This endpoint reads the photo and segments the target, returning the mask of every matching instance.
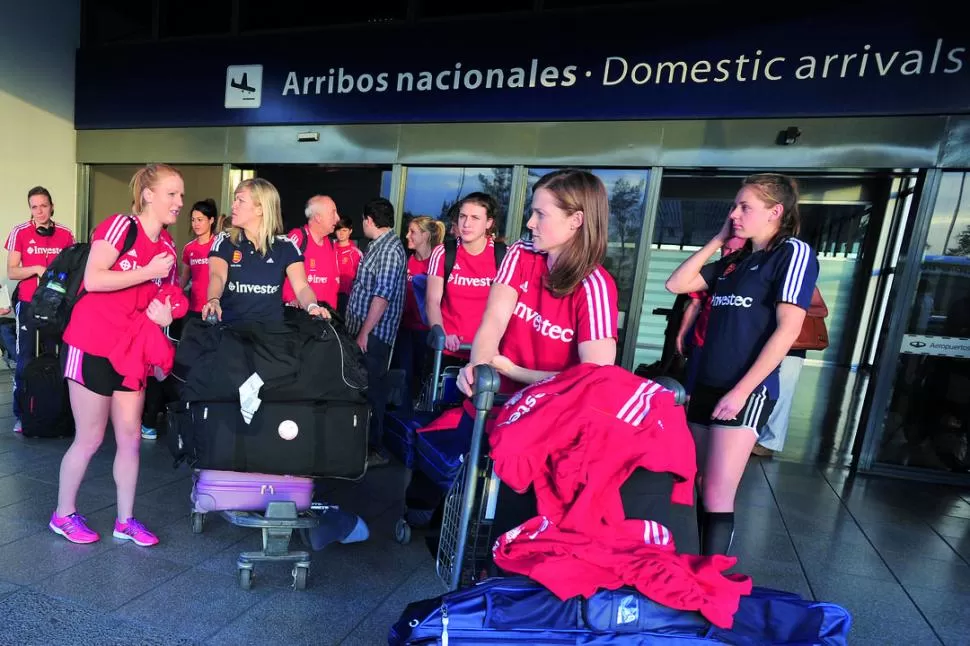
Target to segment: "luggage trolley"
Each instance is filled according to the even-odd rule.
[[[475,415],[470,450],[445,498],[436,565],[437,574],[450,591],[473,583],[483,562],[487,559],[491,549],[491,521],[494,517],[494,510],[498,482],[492,471],[492,462],[484,445],[486,424],[500,384],[499,374],[492,366],[480,365],[475,367],[475,378],[472,398],[475,408]]]
[[[470,451],[445,499],[436,566],[438,576],[451,592],[477,582],[482,566],[488,561],[492,547],[492,522],[495,512],[499,481],[492,468],[492,461],[488,453],[485,431],[490,410],[497,399],[496,395],[500,384],[498,373],[491,366],[481,365],[475,367],[474,395],[475,417]],[[663,376],[651,380],[674,393],[677,405],[684,405],[686,398],[684,387],[674,378]]]
[[[432,373],[424,384],[415,407],[416,415],[431,421],[436,413],[440,413],[450,406],[457,406],[460,402],[460,394],[457,390],[457,379],[460,368],[455,366],[442,367],[445,344],[445,334],[442,326],[436,325],[429,330],[427,343],[434,353]],[[435,510],[427,510],[428,521],[409,520],[409,510],[406,497],[403,513],[394,526],[394,537],[397,542],[403,545],[409,544],[412,537],[412,526],[421,527],[435,517]],[[407,469],[404,484],[404,489],[406,493],[412,482],[414,471],[420,461],[416,456],[417,434],[413,429],[408,432],[404,447],[399,448],[398,452]],[[461,344],[459,351],[470,352],[472,344]]]

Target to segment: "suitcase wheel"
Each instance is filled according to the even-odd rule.
[[[293,588],[296,590],[305,590],[306,588],[308,571],[309,567],[302,565],[295,565],[292,571],[293,581]]]
[[[412,531],[410,526],[404,518],[400,518],[395,525],[394,532],[394,537],[397,542],[402,545],[410,544]]]
[[[238,573],[240,587],[244,590],[249,590],[251,589],[254,572],[253,568],[239,568]]]
[[[191,528],[192,533],[199,534],[203,532],[205,514],[203,513],[193,511],[190,516]]]

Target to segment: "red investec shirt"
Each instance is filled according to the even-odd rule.
[[[16,251],[21,253],[21,263],[22,267],[39,266],[48,267],[57,255],[65,248],[74,244],[75,240],[71,230],[59,224],[52,222],[54,233],[50,236],[44,236],[38,235],[35,228],[30,221],[16,226],[9,235],[5,245],[7,252]],[[30,301],[39,284],[39,277],[32,277],[19,282],[18,299],[26,303]]]
[[[407,267],[407,281],[404,308],[400,325],[401,328],[413,330],[425,330],[429,328],[422,319],[416,295],[414,291],[412,281],[415,276],[427,274],[431,257],[420,260],[413,254],[409,256]]]
[[[510,247],[495,280],[514,289],[519,297],[499,348],[500,353],[522,368],[544,371],[561,371],[579,363],[579,343],[617,337],[618,313],[617,292],[614,280],[603,267],[599,266],[567,296],[556,298],[544,285],[548,275],[547,256],[533,249],[531,242],[520,241]],[[503,380],[503,393],[522,387]]]
[[[182,263],[190,269],[191,285],[189,299],[189,311],[200,313],[207,299],[207,291],[209,278],[208,255],[215,237],[211,235],[209,241],[203,245],[196,240],[191,241],[185,245],[182,255]]]
[[[325,236],[320,244],[316,243],[311,235],[307,241],[306,248],[303,253],[305,269],[308,283],[316,296],[318,302],[325,302],[332,307],[337,307],[338,281],[339,274],[336,255],[333,244],[329,238]],[[291,230],[288,236],[298,248],[302,248],[306,232],[305,227]],[[290,281],[286,279],[283,289],[283,303],[288,303],[296,300],[296,295]]]
[[[108,357],[118,340],[124,337],[134,316],[146,308],[161,286],[167,284],[178,285],[176,262],[166,278],[151,280],[119,291],[86,293],[76,301],[71,317],[63,336],[65,342],[95,356]],[[138,234],[133,248],[118,258],[110,270],[115,271],[128,271],[146,266],[158,253],[168,253],[177,258],[175,244],[167,231],[162,230],[157,241],[152,242],[143,229],[139,220],[135,218]],[[98,225],[92,237],[92,241],[105,240],[120,252],[123,247],[130,222],[129,217],[123,214],[116,214]]]
[[[359,267],[363,254],[355,244],[352,243],[347,246],[343,246],[335,245],[340,279],[339,293],[349,295]]]
[[[467,252],[462,244],[458,244],[454,264],[445,287],[441,303],[442,320],[445,333],[457,335],[462,343],[472,342],[484,315],[490,287],[497,273],[495,262],[494,243],[490,238],[483,251],[476,256]],[[445,245],[438,245],[432,252],[428,269],[429,276],[444,278],[445,264]]]

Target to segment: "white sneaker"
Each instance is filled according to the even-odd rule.
[[[147,427],[143,425],[141,428],[141,437],[146,440],[157,440],[157,433],[156,429]]]
[[[13,432],[18,433],[22,433],[23,431],[22,423],[20,420],[16,420],[14,425],[13,428]]]

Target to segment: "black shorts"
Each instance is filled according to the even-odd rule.
[[[688,422],[710,426],[745,428],[750,429],[757,435],[769,418],[776,401],[768,398],[767,390],[763,385],[750,395],[738,415],[732,420],[712,420],[712,414],[718,402],[729,390],[698,384],[694,388],[688,405],[687,416]]]
[[[65,378],[76,382],[93,392],[104,397],[111,397],[115,391],[134,392],[131,388],[123,386],[123,376],[115,370],[107,358],[86,353],[75,347],[65,343],[62,348],[61,359]]]

